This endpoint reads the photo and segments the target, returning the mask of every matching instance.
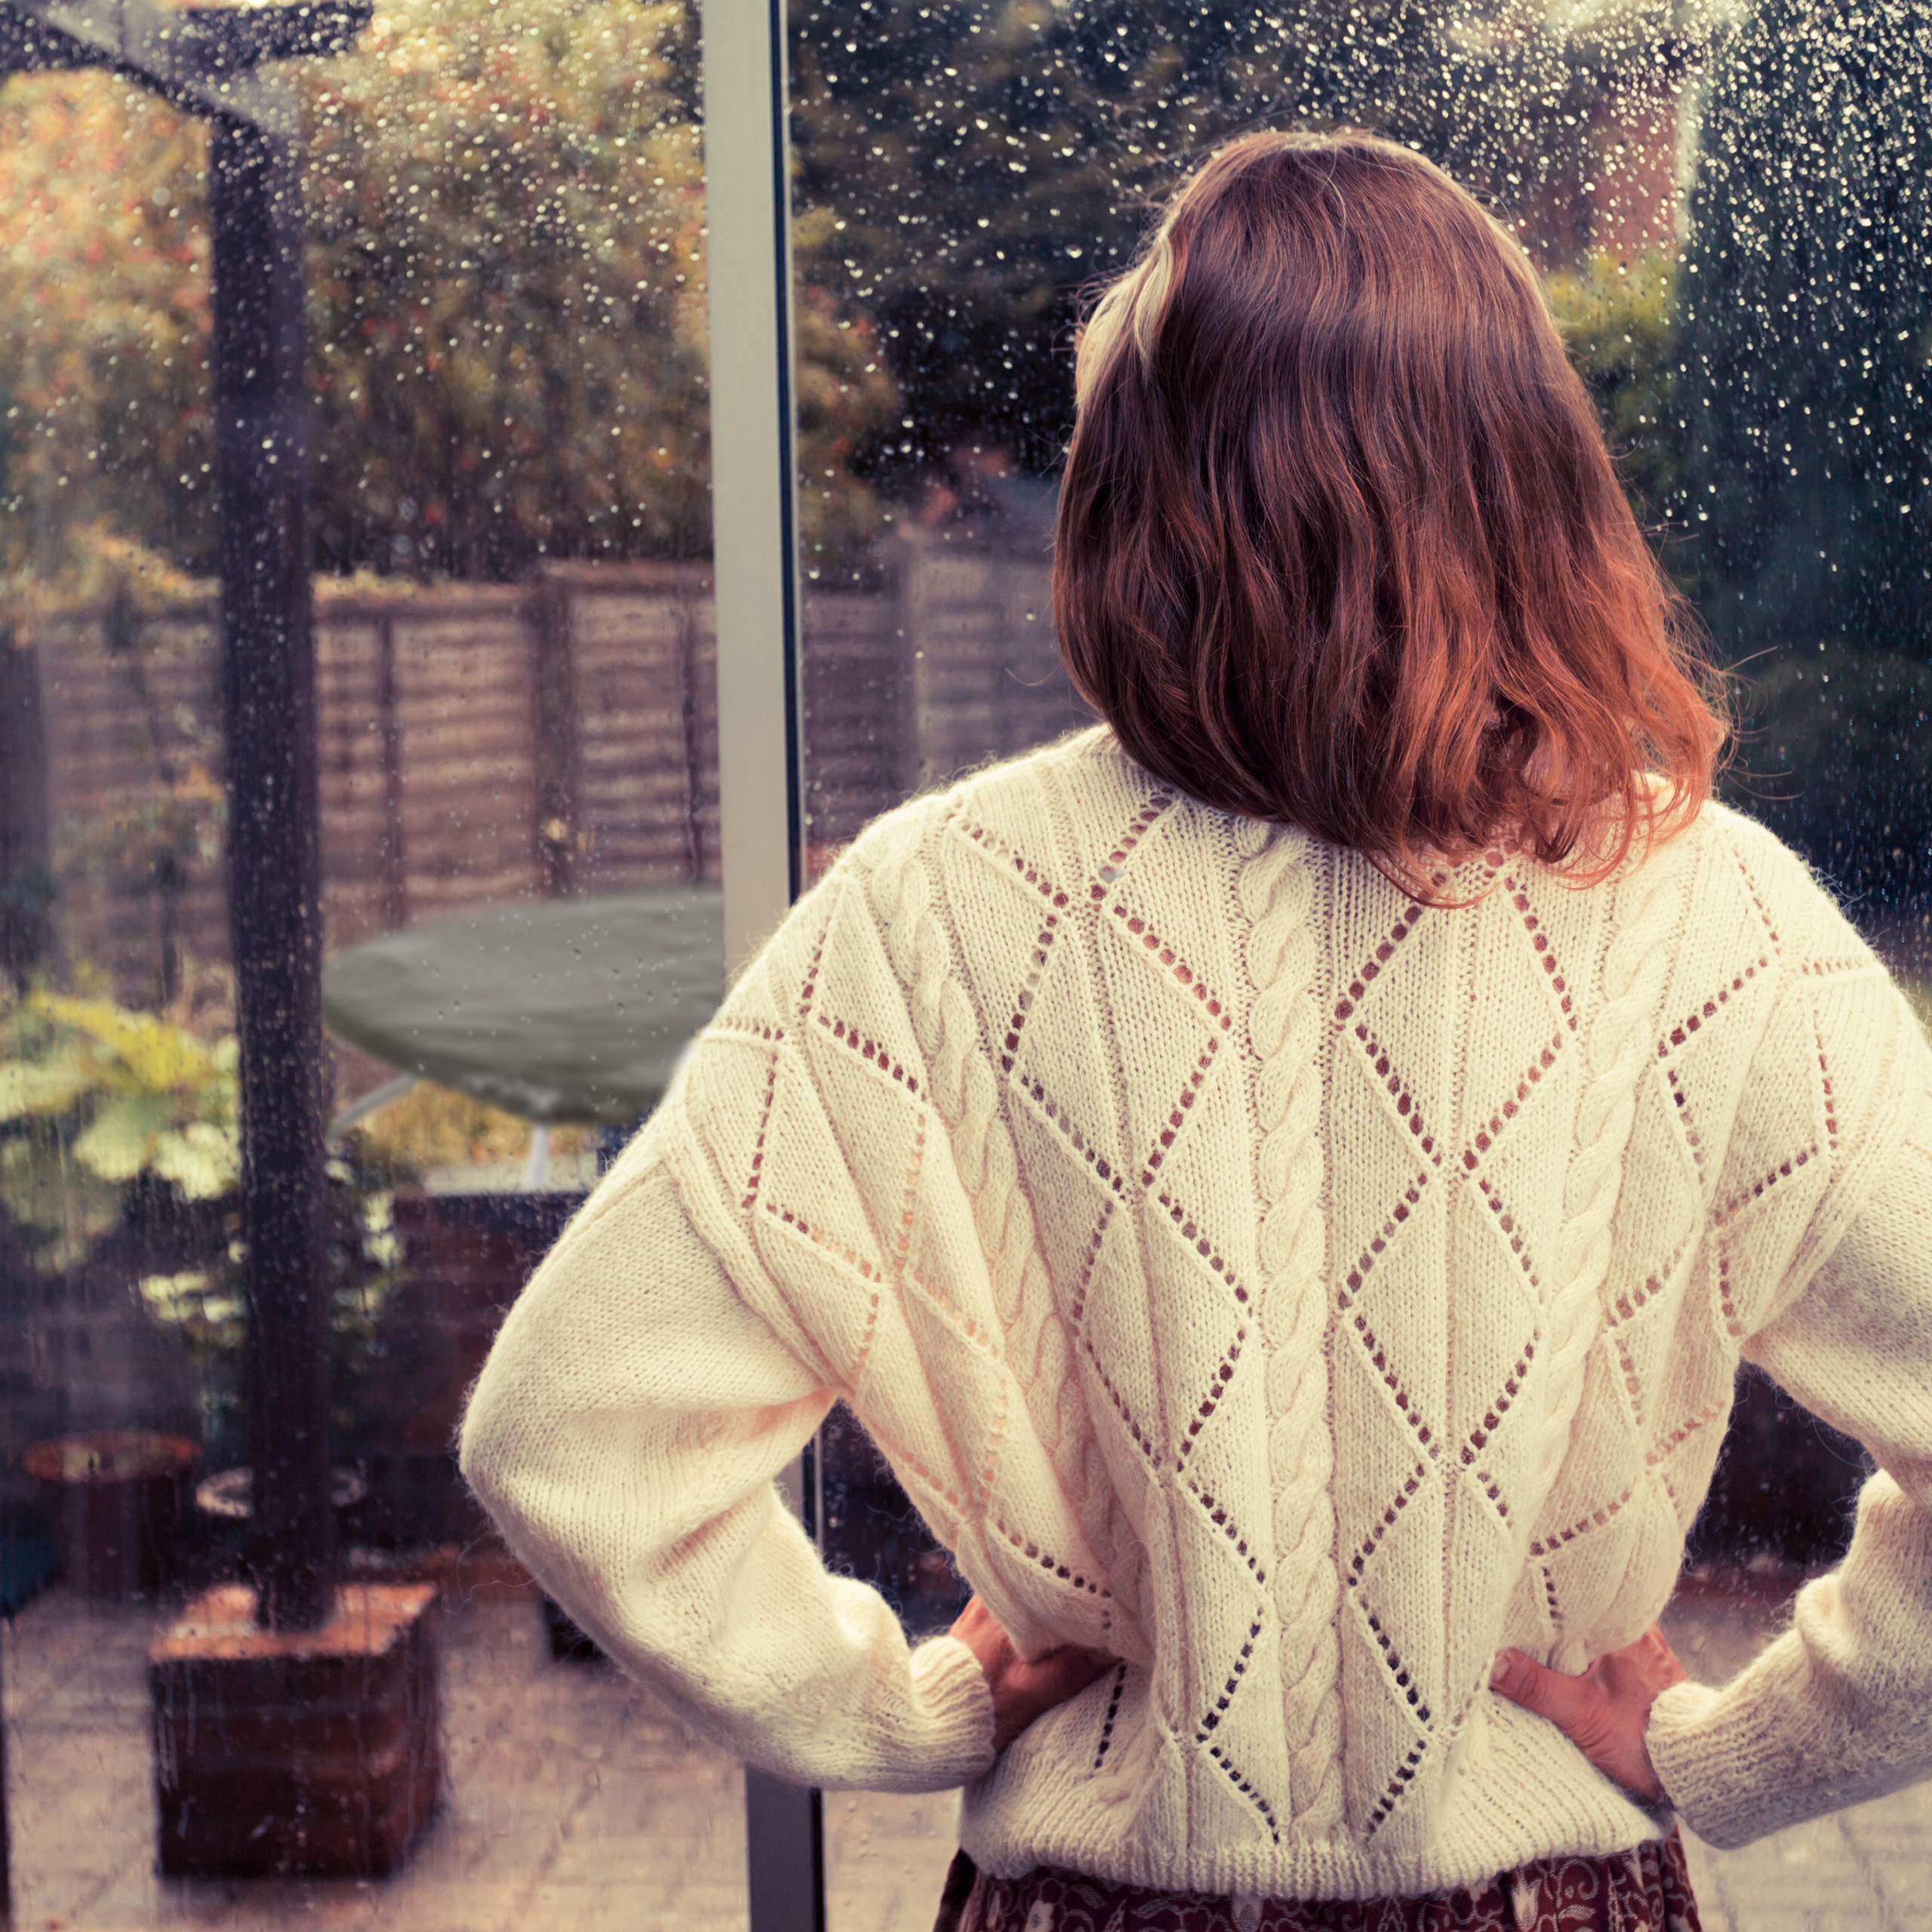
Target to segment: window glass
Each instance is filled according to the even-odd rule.
[[[300,140],[300,300],[243,315],[223,395],[210,374],[220,289],[260,281],[294,205],[240,217],[239,269],[215,231],[209,120],[87,62],[94,45],[0,9],[0,1586],[14,1913],[30,1924],[278,1924],[322,1911],[383,1925],[580,1925],[640,1899],[675,1897],[696,1924],[744,1921],[741,1768],[597,1660],[485,1530],[449,1454],[459,1405],[504,1309],[611,1150],[648,1106],[681,1038],[719,997],[715,688],[710,605],[703,186],[695,10],[623,0],[385,1],[347,49],[275,64],[285,103],[251,91],[241,105]],[[403,1633],[315,1669],[281,1698],[165,1660],[149,1668],[192,1601],[236,1641],[194,1668],[233,1666],[250,1627],[205,1592],[257,1574],[269,1555],[254,1512],[248,1269],[260,1260],[320,1294],[340,1576]],[[290,557],[313,564],[312,808],[326,1034],[280,1103],[291,1145],[321,1147],[327,1179],[314,1266],[272,1232],[250,1254],[239,1124],[247,1022],[272,1029],[310,938],[298,878],[260,881],[230,931],[235,786],[289,722],[272,703],[234,741],[223,726],[222,603],[254,612],[246,677],[300,649],[300,601],[254,609]],[[158,38],[259,52],[269,16],[159,16]],[[299,462],[304,407],[309,445],[306,547],[275,473]],[[294,315],[307,330],[292,392],[269,393],[278,337]],[[672,1017],[632,1026],[625,987],[669,981]],[[303,820],[299,783],[275,822]]]
[[[1048,595],[1056,472],[1072,425],[1072,350],[1084,303],[1128,262],[1169,184],[1219,141],[1256,128],[1367,125],[1417,146],[1472,188],[1524,242],[1601,412],[1632,500],[1736,678],[1740,733],[1724,792],[1808,856],[1926,1011],[1932,831],[1932,577],[1924,563],[1932,278],[1924,145],[1928,94],[1923,22],[1902,5],[1847,11],[1804,0],[1643,5],[1389,4],[1300,0],[1285,5],[798,0],[792,11],[796,303],[800,341],[844,340],[850,373],[831,390],[801,378],[806,868],[819,872],[869,814],[977,764],[1060,734],[1085,715],[1056,662]],[[1798,1580],[1841,1549],[1860,1453],[1749,1375],[1715,1491],[1695,1538],[1672,1628],[1700,1674],[1721,1676],[1770,1629]],[[828,1534],[835,1558],[860,1575],[890,1577],[915,1626],[940,1624],[961,1595],[854,1428],[827,1436]],[[1804,1861],[1868,1897],[1863,1827],[1827,1820],[1755,1854],[1701,1864],[1709,1905],[1749,1923]],[[888,1856],[832,1810],[829,1869]],[[868,1920],[834,1884],[835,1932]]]

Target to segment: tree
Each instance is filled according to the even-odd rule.
[[[325,568],[509,577],[543,558],[703,555],[709,535],[703,208],[694,14],[675,0],[510,0],[488,10],[392,0],[352,54],[296,70],[310,131],[306,182],[318,560]],[[0,571],[10,574],[17,605],[95,593],[101,531],[134,539],[189,571],[212,568],[214,529],[208,404],[204,132],[106,75],[59,73],[13,79],[0,97],[0,201],[11,247],[0,251],[0,383],[14,438],[0,449]],[[842,555],[877,524],[879,506],[844,459],[860,432],[897,411],[866,319],[808,294],[800,304],[801,459],[820,481],[804,500],[807,534]]]
[[[1673,98],[1684,82],[1675,9],[1595,8],[1587,35],[1558,31],[1543,5],[1502,0],[1453,10],[1434,0],[1294,0],[1267,9],[1138,0],[811,0],[793,12],[792,64],[799,225],[822,283],[870,313],[906,407],[861,448],[861,468],[904,487],[960,444],[999,447],[1038,473],[1054,466],[1070,427],[1070,347],[1084,291],[1127,264],[1153,207],[1190,160],[1251,127],[1346,122],[1372,125],[1420,147],[1525,223],[1546,256],[1573,253],[1576,238],[1543,232],[1582,177],[1597,109],[1619,94]]]

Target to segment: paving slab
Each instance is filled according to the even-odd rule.
[[[56,1590],[30,1607],[4,1635],[17,1922],[21,1932],[154,1932],[192,1927],[234,1932],[746,1932],[743,1783],[738,1764],[608,1666],[554,1661],[531,1593],[494,1586],[451,1598],[440,1611],[447,1798],[405,1870],[387,1881],[162,1880],[156,1876],[145,1658],[161,1610],[91,1604]],[[1706,1932],[1932,1932],[1932,1787],[1926,1786],[1785,1832],[1730,1854],[1687,1841]],[[955,1838],[956,1795],[826,1795],[828,1932],[927,1932]],[[1687,1594],[1666,1623],[1694,1676],[1721,1681],[1769,1638],[1789,1613],[1777,1591]]]

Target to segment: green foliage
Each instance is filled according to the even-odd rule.
[[[359,1146],[327,1164],[334,1227],[329,1250],[332,1419],[339,1432],[351,1427],[361,1385],[380,1351],[379,1321],[404,1256],[393,1220],[393,1188],[401,1177],[380,1161],[366,1161]],[[238,1238],[201,1267],[141,1275],[135,1285],[148,1314],[174,1336],[202,1373],[204,1431],[211,1442],[238,1426],[245,1401],[247,1322],[242,1272],[246,1250]]]
[[[318,559],[325,569],[507,578],[545,558],[701,555],[709,537],[703,207],[694,13],[684,5],[624,0],[512,0],[475,11],[422,0],[389,0],[354,54],[292,69],[311,130],[305,186]],[[112,545],[205,575],[215,561],[208,392],[205,137],[195,124],[107,75],[59,73],[13,78],[0,96],[0,198],[17,242],[0,260],[0,603],[97,601],[115,589]],[[817,481],[802,498],[804,535],[830,558],[851,555],[880,521],[880,506],[847,460],[857,439],[899,411],[866,320],[813,297],[809,248],[800,319],[801,464]]]
[[[1641,520],[1653,523],[1681,494],[1681,443],[1676,434],[1675,269],[1669,259],[1654,254],[1629,266],[1600,252],[1580,269],[1559,271],[1547,278],[1546,285],[1555,320],[1599,411],[1605,434]]]
[[[1541,1],[1298,0],[1266,14],[1137,0],[814,0],[793,12],[802,534],[811,569],[857,568],[891,495],[974,444],[1045,471],[1063,447],[1071,403],[1067,352],[1083,285],[1122,264],[1176,171],[1214,143],[1251,126],[1347,119],[1375,124],[1445,161],[1561,255],[1567,189],[1583,168],[1593,106],[1672,83],[1654,57],[1659,9],[1595,6],[1574,31]],[[353,54],[293,69],[312,131],[306,192],[318,554],[327,569],[509,577],[542,557],[701,555],[709,543],[703,203],[694,10],[676,0],[509,0],[469,11],[433,0],[388,0]],[[0,266],[0,570],[82,586],[107,534],[205,574],[214,555],[205,367],[207,261],[201,130],[109,76],[60,74],[15,78],[0,100],[0,196],[24,240]]]
[[[1738,757],[1726,786],[1735,801],[1801,849],[1841,891],[1877,910],[1909,896],[1928,871],[1925,805],[1932,786],[1932,665],[1902,654],[1835,643],[1770,653],[1746,666],[1739,682],[1743,714]]]
[[[103,998],[79,998],[35,991],[0,1018],[0,1200],[37,1265],[53,1271],[72,1265],[120,1216],[129,1185],[145,1175],[171,1184],[188,1201],[213,1200],[232,1190],[239,1174],[235,1043],[231,1033],[211,1042],[169,1015],[130,1011]]]
[[[309,330],[321,392],[315,511],[320,554],[333,568],[438,568],[471,576],[506,576],[539,555],[701,553],[706,543],[701,150],[688,88],[691,34],[681,8],[620,0],[529,0],[479,10],[396,0],[385,7],[355,53],[306,78],[312,130],[308,169]]]
[[[1932,40],[1922,9],[1906,0],[1881,0],[1850,11],[1824,0],[1764,0],[1721,49],[1714,68],[1684,280],[1684,395],[1692,452],[1690,513],[1706,531],[1712,623],[1727,651],[1820,638],[1932,657],[1932,574],[1924,567],[1924,520],[1932,515]]]
[[[1770,704],[1798,706],[1781,740],[1793,748],[1790,798],[1777,809],[1779,826],[1848,891],[1916,896],[1932,888],[1932,806],[1912,667],[1932,663],[1932,574],[1926,551],[1932,491],[1932,30],[1912,0],[1875,0],[1851,10],[1821,0],[1763,0],[1721,48],[1712,72],[1684,290],[1678,384],[1687,460],[1680,515],[1697,543],[1703,608],[1721,654],[1761,675]],[[1873,653],[1869,671],[1844,660]]]
[[[872,315],[906,408],[860,448],[860,468],[884,478],[931,471],[956,446],[1001,448],[1038,472],[1055,465],[1071,426],[1071,344],[1084,291],[1126,265],[1154,207],[1184,168],[1217,143],[1253,128],[1346,122],[1375,126],[1438,158],[1521,224],[1535,247],[1560,257],[1571,248],[1565,223],[1588,149],[1591,113],[1607,101],[1669,98],[1678,79],[1657,57],[1657,8],[1634,24],[1617,8],[1592,9],[1587,37],[1558,29],[1549,8],[1502,0],[1454,11],[1429,0],[1303,0],[1260,13],[1173,0],[1152,8],[1139,0],[811,0],[792,12],[795,195],[815,280]],[[1617,158],[1604,155],[1592,171],[1614,175]]]
[[[200,125],[109,75],[57,74],[11,78],[0,92],[0,209],[5,210],[9,246],[0,249],[0,629],[27,622],[51,600],[100,598],[119,583],[146,596],[176,560],[213,554],[211,417],[205,348],[210,318],[203,191],[207,137]]]

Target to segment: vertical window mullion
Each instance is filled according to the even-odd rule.
[[[784,0],[701,0],[709,346],[712,508],[724,964],[734,978],[783,917],[799,888],[802,823],[789,140]],[[746,1811],[750,1932],[823,1932],[826,1922],[820,1795],[746,1767]],[[811,1533],[818,1534],[814,1456],[810,1446],[780,1484]]]

